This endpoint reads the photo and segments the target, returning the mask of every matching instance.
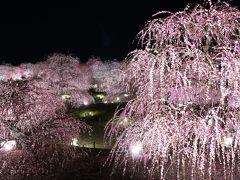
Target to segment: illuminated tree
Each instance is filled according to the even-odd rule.
[[[106,136],[111,140],[116,141],[109,158],[110,163],[114,164],[114,169],[122,169],[124,174],[127,170],[136,175],[140,170],[144,174],[143,178],[174,179],[240,179],[238,165],[240,156],[239,152],[240,134],[240,116],[239,112],[240,104],[240,43],[239,39],[240,25],[239,19],[240,11],[226,3],[220,3],[212,4],[210,0],[205,6],[198,5],[194,7],[188,6],[182,11],[173,14],[168,12],[160,12],[155,16],[163,16],[169,13],[170,15],[164,18],[159,17],[148,22],[145,27],[139,34],[141,48],[131,52],[127,58],[128,65],[122,81],[126,82],[126,88],[135,93],[134,97],[126,106],[120,116],[115,116],[108,124],[106,128]]]
[[[71,146],[72,138],[78,138],[85,131],[90,129],[83,123],[76,120],[65,113],[66,109],[64,103],[54,94],[38,86],[39,80],[37,79],[30,79],[28,80],[15,81],[11,80],[5,82],[1,80],[0,87],[0,140],[1,144],[0,153],[0,171],[1,177],[18,177],[31,175],[38,176],[51,173],[64,165],[69,160],[74,157],[74,152]]]
[[[20,67],[13,66],[8,64],[9,65],[0,65],[0,80],[5,81],[10,80],[8,79],[19,80],[23,78],[23,76],[24,76],[28,77],[30,74],[31,73],[25,70]]]
[[[0,80],[7,80],[8,77],[12,77],[10,75],[12,71],[12,66],[8,65],[0,65]]]
[[[117,95],[125,92],[124,85],[123,87],[120,83],[121,77],[121,73],[125,67],[123,63],[115,60],[110,61],[106,61],[102,62],[99,58],[93,58],[88,61],[88,62],[91,67],[92,67],[93,71],[93,80],[95,83],[97,90],[101,92],[105,92],[107,95],[105,98],[105,100],[111,101],[111,100],[116,98]]]
[[[84,104],[89,104],[94,102],[93,98],[88,92],[88,88],[89,90],[92,80],[92,71],[90,66],[80,63],[78,59],[71,56],[60,54],[54,54],[49,56],[46,61],[41,62],[35,65],[35,72],[37,76],[41,78],[44,82],[48,84],[47,88],[54,92],[65,100],[69,101],[74,106],[78,106]]]

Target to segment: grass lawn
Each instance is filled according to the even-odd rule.
[[[106,124],[113,116],[116,109],[116,108],[125,106],[125,103],[112,103],[106,104],[102,103],[98,103],[92,105],[86,106],[76,109],[74,109],[73,114],[76,117],[80,120],[84,121],[85,122],[92,127],[93,132],[89,135],[90,134],[85,134],[80,137],[80,144],[85,147],[89,148],[93,148],[95,145],[95,148],[104,149],[108,149],[112,147],[104,143],[104,129]]]

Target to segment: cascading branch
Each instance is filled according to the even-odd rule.
[[[138,35],[141,48],[130,53],[126,60],[128,64],[123,76],[123,82],[126,82],[126,91],[134,92],[134,97],[126,106],[120,116],[116,116],[106,125],[106,137],[112,141],[116,141],[109,157],[109,163],[113,164],[114,170],[122,169],[123,173],[128,173],[150,179],[240,179],[238,164],[240,156],[239,146],[240,140],[240,116],[239,112],[240,104],[240,11],[236,8],[227,3],[223,2],[212,4],[210,1],[204,5],[197,5],[192,8],[188,5],[183,11],[172,13],[166,18],[157,18],[148,22],[145,27]],[[159,12],[155,17],[165,14],[167,12]],[[125,119],[131,119],[131,123],[127,124]]]

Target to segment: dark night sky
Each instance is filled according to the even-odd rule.
[[[188,2],[203,2],[195,0],[138,0],[140,1],[128,0],[127,2],[121,1],[105,1],[101,0],[97,1],[89,1],[87,3],[75,4],[68,3],[48,4],[12,4],[0,6],[0,60],[9,63],[17,64],[21,62],[34,62],[45,59],[47,55],[55,52],[59,52],[73,55],[79,57],[82,62],[86,61],[91,55],[100,57],[104,60],[116,59],[121,60],[132,50],[136,47],[136,43],[133,43],[135,36],[143,27],[146,21],[151,19],[153,14],[161,10],[177,11],[183,9]],[[233,0],[230,4],[239,5],[239,0]]]

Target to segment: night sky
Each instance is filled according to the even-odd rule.
[[[125,2],[112,0],[112,2],[100,0],[98,1],[88,1],[81,4],[62,3],[52,4],[39,4],[35,3],[29,4],[16,4],[2,5],[0,8],[0,60],[7,63],[18,64],[22,62],[34,62],[44,60],[50,54],[56,52],[68,54],[78,57],[84,63],[89,57],[93,56],[100,57],[104,60],[110,60],[115,59],[120,60],[124,59],[129,52],[137,47],[134,40],[138,32],[143,28],[146,21],[152,19],[152,15],[161,10],[168,10],[174,12],[181,10],[186,6],[188,2],[194,3],[203,1],[183,0],[144,0],[140,1],[129,0]],[[239,7],[239,0],[232,0],[231,4]]]

